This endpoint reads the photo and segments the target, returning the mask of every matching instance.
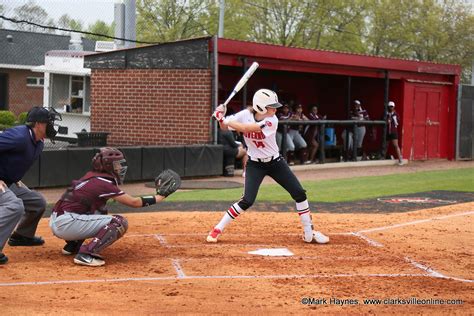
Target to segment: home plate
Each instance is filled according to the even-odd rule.
[[[248,253],[253,255],[270,256],[292,256],[294,255],[289,249],[285,248],[267,248],[269,249],[264,248],[262,249],[258,249],[253,251],[249,251]]]

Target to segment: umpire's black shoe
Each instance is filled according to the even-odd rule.
[[[8,261],[8,257],[2,253],[0,253],[0,265],[6,264]]]
[[[9,239],[8,244],[11,246],[38,246],[43,245],[45,241],[40,237],[28,237],[22,236],[16,233],[13,233]]]
[[[75,241],[66,241],[66,245],[64,246],[62,250],[62,254],[67,255],[71,255],[76,254],[78,253],[81,246],[84,241],[85,240],[77,240],[79,241],[73,240]]]

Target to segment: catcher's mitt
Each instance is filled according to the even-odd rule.
[[[166,197],[178,190],[181,185],[181,179],[179,175],[174,171],[170,169],[166,169],[158,175],[155,179],[156,193],[162,196]]]

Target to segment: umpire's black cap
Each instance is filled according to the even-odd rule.
[[[38,106],[34,106],[36,107],[31,108],[27,115],[26,122],[38,122],[47,123],[51,120],[50,116],[50,112],[46,108]]]

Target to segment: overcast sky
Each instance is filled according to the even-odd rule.
[[[67,13],[71,18],[82,21],[85,27],[99,20],[101,20],[109,24],[113,22],[114,16],[114,3],[122,1],[119,0],[35,0],[36,4],[37,4],[45,9],[50,17],[56,20],[61,16]],[[22,5],[28,2],[28,0],[0,0],[0,4],[4,5],[5,9],[5,15],[12,16],[11,12],[14,8]],[[474,5],[474,0],[459,0],[461,1],[465,1]]]
[[[118,0],[36,0],[35,3],[45,9],[50,17],[56,20],[61,16],[67,13],[71,18],[82,21],[84,26],[91,24],[98,20],[101,20],[109,24],[113,22],[114,16],[114,4]],[[10,16],[13,14],[9,14],[14,8],[22,5],[28,3],[28,0],[0,0],[0,4],[4,5],[5,9],[5,15]]]

